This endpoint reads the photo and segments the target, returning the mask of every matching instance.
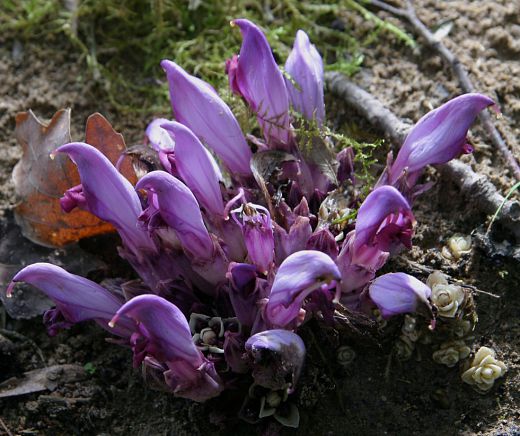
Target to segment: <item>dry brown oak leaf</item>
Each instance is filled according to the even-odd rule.
[[[61,109],[56,113],[48,124],[41,122],[32,111],[19,113],[16,117],[15,135],[23,150],[22,157],[13,170],[13,179],[16,193],[20,201],[15,208],[15,218],[25,237],[38,244],[53,247],[60,247],[84,238],[114,231],[113,226],[100,220],[89,212],[76,209],[69,213],[61,211],[59,200],[65,191],[79,184],[80,180],[76,167],[66,154],[58,153],[51,158],[51,153],[61,145],[71,142],[70,127],[70,109]],[[122,135],[115,131],[107,120],[98,112],[88,118],[86,126],[85,142],[97,148],[115,164],[126,148]],[[132,184],[136,184],[136,177],[129,158],[126,158],[121,166],[121,172]]]

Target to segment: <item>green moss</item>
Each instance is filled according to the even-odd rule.
[[[89,72],[87,80],[95,81],[118,110],[150,114],[169,112],[163,74],[159,66],[160,59],[167,58],[174,60],[188,71],[211,83],[229,99],[223,61],[239,50],[241,40],[239,31],[229,25],[230,20],[238,17],[249,18],[263,27],[280,63],[285,59],[291,47],[296,31],[300,28],[305,29],[324,56],[327,69],[338,70],[350,75],[357,72],[363,61],[361,53],[362,46],[371,42],[381,29],[392,33],[407,44],[414,42],[403,31],[371,14],[364,6],[352,0],[335,1],[331,0],[282,0],[275,2],[264,0],[189,0],[4,0],[0,15],[0,26],[7,33],[28,39],[58,34],[65,34],[82,55]],[[348,29],[338,30],[338,17],[349,8],[375,24],[374,32],[364,41],[358,41]]]

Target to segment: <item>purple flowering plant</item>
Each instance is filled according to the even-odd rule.
[[[415,224],[411,203],[423,189],[417,183],[425,166],[444,163],[471,149],[466,140],[467,131],[480,111],[495,103],[481,94],[463,94],[427,114],[415,125],[395,159],[389,157],[385,171],[366,197],[355,174],[354,150],[347,147],[336,153],[334,141],[326,132],[322,58],[303,30],[299,30],[282,74],[262,29],[244,18],[232,21],[244,37],[240,52],[225,63],[231,91],[242,98],[258,121],[258,130],[244,133],[233,113],[211,85],[191,75],[170,59],[160,63],[167,77],[174,120],[154,119],[146,130],[147,142],[156,151],[161,165],[132,186],[100,151],[85,143],[69,143],[55,150],[68,155],[78,167],[82,183],[63,194],[62,210],[83,209],[114,225],[121,238],[119,253],[136,272],[140,280],[122,284],[118,293],[50,264],[30,264],[15,275],[7,291],[9,295],[17,282],[33,284],[54,301],[56,307],[43,316],[50,335],[79,322],[92,320],[118,338],[116,343],[132,348],[134,367],[142,367],[146,379],[179,397],[205,402],[245,379],[251,385],[240,414],[252,423],[270,415],[285,425],[298,426],[298,412],[291,400],[305,360],[305,345],[298,332],[310,318],[333,328],[341,317],[353,313],[386,318],[425,309],[431,313],[430,288],[412,276],[398,272],[376,276],[389,257],[411,247]],[[303,131],[315,133],[304,138]]]

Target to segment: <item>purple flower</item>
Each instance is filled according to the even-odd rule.
[[[267,209],[261,206],[250,203],[246,203],[239,208],[232,212],[232,216],[242,229],[245,244],[247,249],[250,262],[257,266],[261,273],[267,273],[270,269],[273,263],[274,257],[274,241],[273,230],[270,215]],[[240,215],[241,221],[236,217]]]
[[[413,277],[404,273],[389,273],[379,277],[369,286],[369,295],[371,299],[378,307],[383,317],[388,317],[399,314],[413,312],[417,309],[419,303],[424,303],[429,307],[428,299],[431,293],[431,289],[425,284]]]
[[[479,113],[488,106],[494,105],[493,100],[481,94],[475,93],[460,95],[422,117],[408,135],[395,160],[388,170],[388,183],[394,186],[403,175],[403,171],[406,171],[406,180],[409,187],[414,185],[422,170],[427,165],[445,163],[463,153],[471,152],[472,148],[468,145],[466,136],[469,128]]]
[[[291,81],[286,79],[286,84],[291,103],[294,109],[302,114],[306,119],[311,120],[315,119],[320,127],[323,123],[325,116],[324,94],[323,87],[323,62],[321,57],[314,45],[310,43],[308,36],[304,31],[298,29],[293,48],[285,64],[285,69],[296,83],[296,88]]]
[[[140,200],[131,183],[123,176],[117,170],[109,160],[99,150],[85,143],[69,143],[58,148],[57,152],[67,153],[77,166],[80,174],[81,185],[68,190],[60,201],[64,210],[69,212],[76,206],[92,213],[101,219],[114,225],[122,238],[124,245],[132,251],[137,257],[141,256],[140,251],[155,252],[156,247],[146,233],[137,226],[137,220],[142,211]]]
[[[45,263],[35,263],[24,268],[15,275],[7,289],[7,296],[10,296],[16,282],[25,282],[38,288],[56,304],[56,308],[46,312],[43,318],[49,333],[52,337],[62,328],[68,328],[76,323],[89,320],[93,320],[102,327],[110,331],[108,327],[108,323],[122,304],[122,300],[99,285],[85,278],[72,274],[57,266]],[[130,319],[123,317],[119,326],[110,332],[123,337],[129,337],[133,328],[133,323]]]
[[[355,228],[355,235],[353,245],[353,263],[366,264],[363,258],[369,255],[370,248],[376,248],[382,251],[393,253],[402,245],[411,248],[411,240],[415,221],[409,203],[398,190],[391,186],[382,186],[371,192],[363,202],[358,211]],[[364,246],[368,250],[363,250]]]
[[[342,279],[341,283],[342,293],[349,293],[361,289],[371,280],[375,277],[375,272],[383,266],[390,255],[399,250],[403,245],[410,248],[415,220],[407,201],[398,190],[391,186],[382,186],[371,192],[364,201],[358,211],[355,230],[348,234],[336,262],[341,270]]]
[[[175,395],[201,402],[219,395],[223,389],[223,385],[213,365],[201,352],[193,342],[188,322],[182,313],[175,305],[160,297],[153,295],[141,295],[134,298],[123,305],[117,312],[110,322],[110,326],[115,326],[123,315],[133,319],[137,324],[131,339],[134,356],[134,365],[150,362],[155,368],[165,366],[164,374],[165,382]]]
[[[167,75],[170,88],[170,98],[175,118],[191,130],[210,148],[220,157],[232,174],[251,175],[250,162],[252,154],[236,119],[229,108],[210,85],[199,79],[186,73],[183,69],[173,62],[165,60],[160,63]]]
[[[274,229],[276,263],[279,264],[290,255],[298,251],[305,250],[307,246],[308,241],[312,234],[312,229],[309,218],[304,216],[297,216],[294,222],[290,227],[288,232],[274,221]]]
[[[229,296],[236,316],[243,327],[252,328],[258,321],[258,314],[259,312],[257,302],[268,296],[268,284],[266,279],[258,277],[256,266],[243,263],[231,263],[227,275],[230,283],[229,290]]]
[[[199,205],[193,194],[184,183],[164,171],[152,171],[145,176],[136,184],[136,190],[145,189],[148,194],[148,203],[149,207],[141,219],[153,223],[152,219],[158,214],[167,225],[174,229],[184,249],[192,255],[200,259],[210,259],[214,254],[214,244],[204,224]]]
[[[274,58],[267,40],[264,34],[257,26],[247,19],[237,19],[230,22],[240,28],[243,37],[243,41],[238,60],[232,61],[228,68],[232,89],[243,97],[256,114],[266,140],[271,147],[287,149],[292,141],[289,118],[289,99],[283,76]]]
[[[253,358],[253,377],[257,385],[273,390],[286,390],[289,394],[293,392],[302,369],[305,357],[305,346],[301,338],[295,333],[285,330],[273,329],[275,330],[268,330],[255,334],[248,339],[245,346],[247,350]]]
[[[209,159],[207,151],[190,129],[179,123],[172,121],[161,124],[161,127],[170,132],[175,140],[175,166],[178,173],[202,205],[211,213],[222,216],[224,211],[224,207],[219,182],[219,174],[215,172],[211,160]]]
[[[316,250],[325,253],[335,260],[338,255],[338,245],[333,235],[328,228],[322,228],[317,230],[312,234],[307,242],[307,250]]]
[[[145,131],[146,136],[149,142],[152,146],[157,152],[166,151],[173,151],[175,143],[171,137],[168,133],[162,126],[164,124],[170,122],[170,120],[163,118],[158,118],[150,122],[147,127]]]
[[[329,256],[321,252],[309,250],[303,250],[290,255],[280,266],[276,274],[265,310],[265,319],[275,327],[289,328],[302,323],[305,312],[302,308],[305,298],[311,293],[319,289],[327,290],[335,286],[335,281],[340,280],[341,276],[337,266]]]

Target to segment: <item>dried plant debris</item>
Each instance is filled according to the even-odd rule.
[[[56,365],[26,372],[21,378],[12,378],[5,381],[0,384],[0,398],[6,398],[40,392],[48,390],[53,391],[59,386],[64,384],[83,380],[86,376],[84,368],[78,365],[67,364],[63,365]]]
[[[62,109],[56,113],[48,124],[42,123],[31,111],[18,114],[15,134],[23,150],[23,155],[13,172],[13,178],[19,202],[15,209],[16,219],[25,237],[43,246],[60,247],[83,238],[113,231],[113,227],[86,211],[76,210],[67,215],[62,209],[60,199],[65,191],[81,183],[75,166],[67,156],[53,153],[59,146],[71,142],[70,129],[70,110]],[[106,153],[111,162],[116,163],[126,147],[121,135],[114,131],[106,119],[99,114],[94,114],[88,119],[86,129],[86,141]],[[122,168],[135,184],[135,176],[128,160],[123,163]]]

